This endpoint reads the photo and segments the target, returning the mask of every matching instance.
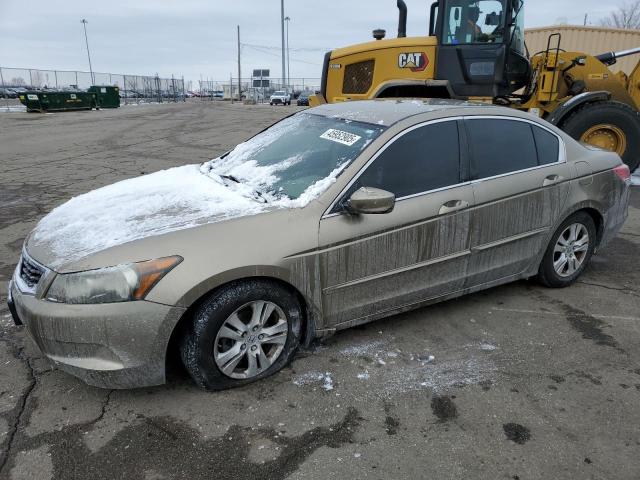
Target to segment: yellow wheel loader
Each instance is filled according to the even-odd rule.
[[[640,53],[640,47],[622,52],[611,52],[596,56],[562,50],[561,34],[550,35],[545,51],[529,54],[524,39],[524,0],[440,0],[432,4],[428,36],[406,37],[407,9],[404,0],[398,0],[399,16],[398,38],[385,39],[385,30],[373,30],[373,41],[327,52],[324,60],[321,91],[310,98],[310,105],[377,98],[408,97],[465,99],[488,102],[528,111],[547,120],[577,139],[618,153],[633,171],[640,161],[640,63],[629,77],[621,72],[614,74],[608,67],[624,56]]]

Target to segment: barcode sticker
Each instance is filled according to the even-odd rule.
[[[321,138],[343,144],[343,145],[352,146],[362,138],[362,137],[351,133],[339,130],[333,129],[329,129],[319,137]]]

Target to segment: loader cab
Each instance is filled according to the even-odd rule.
[[[456,97],[494,97],[507,96],[527,85],[531,74],[531,68],[527,56],[524,40],[524,11],[523,0],[441,0],[432,6],[432,23],[430,27],[431,33],[437,35],[438,45],[435,79],[449,81],[451,89]],[[437,16],[433,15],[437,10]]]

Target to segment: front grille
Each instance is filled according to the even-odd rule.
[[[27,286],[31,288],[35,287],[38,283],[44,273],[44,270],[33,262],[24,256],[22,258],[20,269],[20,276]]]
[[[374,60],[369,60],[348,65],[345,67],[345,71],[343,85],[343,94],[364,94],[368,92],[373,82],[373,77],[375,62]]]

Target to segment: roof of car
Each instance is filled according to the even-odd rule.
[[[370,100],[343,102],[322,105],[312,109],[308,110],[309,113],[348,120],[364,122],[386,126],[390,126],[409,117],[420,114],[434,112],[442,112],[463,109],[481,108],[487,110],[482,113],[489,113],[513,115],[515,110],[483,103],[444,99],[377,99]]]

